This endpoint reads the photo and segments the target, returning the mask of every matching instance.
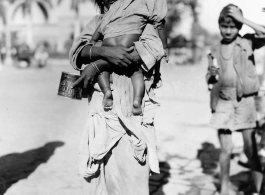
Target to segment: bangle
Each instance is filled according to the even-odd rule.
[[[96,73],[102,74],[102,73],[97,66],[95,62],[92,62],[91,64],[93,68],[98,72]]]
[[[92,58],[91,60],[91,55],[92,47],[95,45],[93,44],[90,48],[89,52],[90,60],[91,62]]]

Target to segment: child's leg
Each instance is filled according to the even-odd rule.
[[[103,105],[104,109],[108,109],[106,110],[112,109],[113,104],[113,100],[112,93],[110,86],[110,76],[109,72],[103,71],[105,72],[103,72],[97,77],[97,81],[99,85],[100,89],[101,89],[104,95],[103,101]]]
[[[142,104],[142,100],[144,96],[145,92],[145,88],[144,77],[141,68],[140,68],[136,71],[135,71],[131,78],[133,87],[133,107],[132,112],[134,115],[138,115],[142,114],[142,110],[141,106]]]
[[[256,189],[256,193],[260,193],[263,179],[262,168],[259,157],[258,156],[256,143],[255,138],[255,133],[254,129],[247,129],[242,131],[243,138],[244,142],[244,151],[249,161],[252,173],[252,175]]]
[[[230,163],[230,159],[232,152],[233,147],[232,138],[232,132],[229,130],[220,129],[218,132],[219,136],[219,139],[221,147],[221,151],[219,159],[221,171],[220,169],[220,173],[221,185],[220,195],[229,195],[229,177]]]

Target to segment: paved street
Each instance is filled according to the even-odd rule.
[[[83,194],[82,178],[78,177],[78,161],[77,154],[79,141],[85,122],[88,107],[85,99],[81,101],[68,99],[57,96],[57,92],[61,71],[74,72],[66,60],[57,61],[53,60],[48,67],[41,69],[33,67],[26,69],[20,69],[13,67],[3,67],[0,71],[0,181],[0,194],[13,195],[79,195]],[[219,170],[217,163],[219,152],[219,146],[216,131],[208,126],[211,114],[209,107],[209,95],[205,81],[206,63],[204,61],[197,65],[176,66],[172,63],[162,68],[163,87],[157,90],[157,95],[161,105],[156,115],[155,124],[157,132],[158,152],[162,174],[151,176],[150,181],[150,194],[155,195],[215,195],[218,187],[218,174]],[[239,156],[232,161],[231,172],[235,182],[231,185],[233,190],[242,190],[249,178],[248,169],[238,165]],[[238,135],[233,138],[240,144],[241,140]]]

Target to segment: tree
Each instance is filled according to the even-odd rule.
[[[5,38],[6,56],[5,62],[6,64],[10,64],[12,63],[11,52],[11,40],[10,23],[10,5],[16,0],[3,0],[1,1],[0,2],[0,17],[1,17],[3,22],[5,26]]]
[[[5,7],[2,0],[1,2],[0,0],[0,17],[5,25],[6,22],[5,13]]]
[[[196,60],[198,60],[197,48],[197,44],[199,35],[203,34],[204,29],[201,26],[199,22],[198,15],[199,15],[197,10],[198,6],[198,0],[189,0],[189,3],[187,4],[190,8],[192,13],[193,18],[192,31],[192,40],[191,38],[192,46],[192,63],[195,63]]]
[[[81,26],[80,11],[80,6],[81,4],[92,0],[71,0],[71,8],[75,13],[75,18],[74,33],[74,37],[76,37],[80,34],[81,30]],[[59,4],[64,0],[58,0],[58,4]]]
[[[32,7],[34,3],[38,6],[39,10],[41,11],[44,16],[46,21],[48,20],[49,16],[48,12],[49,8],[52,8],[52,5],[50,0],[18,0],[20,1],[15,1],[14,5],[13,18],[14,16],[18,10],[22,9],[22,12],[27,21],[27,32],[28,30],[27,37],[27,42],[30,48],[34,47],[33,46],[33,38],[32,19]]]
[[[173,30],[180,21],[181,19],[181,15],[184,11],[190,10],[192,15],[193,20],[191,32],[191,41],[193,57],[192,62],[196,61],[196,56],[197,56],[196,52],[197,48],[196,43],[197,43],[197,39],[200,35],[205,34],[205,31],[200,24],[198,16],[199,16],[198,9],[199,5],[198,0],[167,0],[168,4],[168,14],[166,20],[166,29],[168,33],[169,38]]]
[[[180,21],[180,16],[182,12],[182,10],[178,9],[178,6],[180,2],[180,0],[167,0],[168,8],[168,13],[166,19],[166,23],[165,27],[166,29],[167,35],[170,39],[170,36],[174,28]]]

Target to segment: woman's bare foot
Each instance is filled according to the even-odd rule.
[[[136,100],[133,101],[133,106],[132,111],[133,115],[142,115],[142,110],[140,101]]]
[[[104,110],[107,111],[111,110],[113,106],[113,100],[112,93],[110,89],[109,89],[104,92],[103,103],[102,102]]]

